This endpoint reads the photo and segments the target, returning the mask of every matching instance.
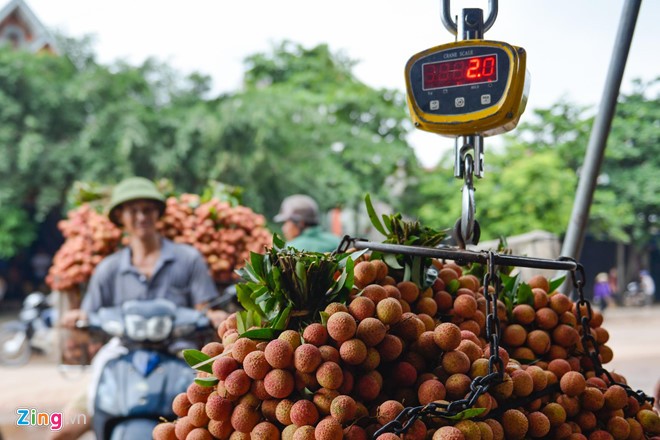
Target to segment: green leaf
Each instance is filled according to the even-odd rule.
[[[264,276],[263,271],[264,255],[259,253],[251,252],[250,253],[250,265],[254,268],[254,272],[258,274],[260,279],[263,279]]]
[[[284,240],[277,234],[275,234],[277,233],[273,234],[273,248],[277,251],[279,251],[285,248],[286,244]]]
[[[195,377],[194,382],[201,386],[205,387],[209,387],[214,386],[219,383],[219,379],[215,377],[205,377],[203,378],[196,378]]]
[[[421,273],[421,269],[423,257],[415,256],[414,256],[412,260],[412,271],[411,278],[414,283],[419,286],[423,285],[422,284],[422,280],[420,278],[422,274]]]
[[[278,330],[271,328],[262,328],[258,329],[249,330],[240,336],[252,339],[263,340],[271,340],[276,338],[282,330]]]
[[[534,304],[534,295],[530,286],[525,283],[521,283],[518,289],[516,300],[516,304],[527,304],[533,306]]]
[[[566,275],[563,275],[559,277],[554,279],[549,282],[549,292],[553,292],[563,284],[566,278]]]
[[[399,270],[403,268],[398,261],[395,254],[392,254],[388,253],[383,255],[383,260],[387,265],[393,269]]]
[[[405,264],[404,271],[403,281],[410,281],[411,279],[411,268],[409,264]]]
[[[320,313],[319,311],[321,322],[321,324],[325,326],[327,323],[328,319],[330,316],[327,312],[323,311],[321,311]]]
[[[470,419],[478,416],[482,414],[487,408],[469,408],[464,410],[453,416],[443,417],[454,421]]]
[[[292,307],[291,305],[290,305],[283,310],[282,310],[276,319],[274,325],[271,327],[276,330],[285,330],[287,326],[288,320]]]
[[[385,229],[381,223],[371,201],[369,193],[367,193],[365,197],[365,203],[368,215],[374,228],[384,235],[387,235]]]
[[[513,302],[510,296],[505,295],[502,299],[506,307],[507,313],[507,315],[509,319],[510,322],[512,318]]]
[[[242,312],[236,313],[237,329],[239,334],[240,334],[244,333],[248,327],[250,326],[246,325],[246,315],[250,312],[244,311],[240,311]]]
[[[203,362],[207,361],[212,358],[206,354],[198,350],[192,349],[183,350],[183,356],[185,361],[191,368]],[[210,363],[197,367],[197,370],[205,372],[212,374],[212,368]]]
[[[446,287],[447,292],[453,295],[457,292],[460,287],[460,282],[456,279],[450,281]]]

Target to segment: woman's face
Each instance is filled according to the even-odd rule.
[[[118,217],[125,231],[131,235],[138,237],[144,237],[156,232],[156,224],[159,218],[159,208],[156,202],[148,200],[137,200],[127,202],[121,205]]]

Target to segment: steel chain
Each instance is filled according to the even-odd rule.
[[[583,266],[576,262],[576,269],[570,272],[574,289],[577,293],[579,299],[576,303],[576,312],[578,321],[582,327],[582,333],[581,340],[584,352],[592,362],[595,374],[599,376],[604,374],[608,378],[610,385],[618,385],[624,388],[629,396],[633,397],[641,404],[648,402],[653,405],[654,401],[653,397],[648,396],[641,390],[634,391],[627,384],[621,383],[616,381],[609,371],[603,368],[601,361],[597,340],[591,332],[591,328],[590,323],[593,318],[593,310],[590,302],[584,297],[585,273]],[[561,257],[560,260],[576,261],[567,257]]]

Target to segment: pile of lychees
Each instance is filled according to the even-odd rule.
[[[239,336],[236,317],[232,316],[217,329],[221,342],[211,342],[201,350],[213,358],[212,373],[220,382],[208,388],[192,382],[187,391],[178,395],[171,406],[178,419],[158,425],[154,431],[154,439],[283,439],[292,440],[367,439],[407,407],[460,400],[470,393],[472,380],[489,372],[490,346],[486,338],[487,302],[479,279],[452,262],[433,261],[440,275],[432,286],[422,290],[414,282],[394,279],[384,261],[364,259],[355,265],[355,287],[347,303],[332,303],[325,309],[327,320],[282,332],[278,338],[267,342]],[[563,293],[549,291],[549,281],[539,275],[527,281],[533,292],[533,303],[508,307],[500,300],[497,305],[502,345],[498,351],[504,366],[503,380],[478,397],[475,407],[483,410],[475,417],[461,421],[438,417],[416,419],[405,434],[383,433],[377,439],[491,440],[535,438],[608,440],[636,440],[660,435],[660,419],[649,403],[641,403],[603,374],[597,375],[581,341],[582,330],[574,303]],[[593,311],[589,330],[595,339],[603,364],[612,358],[607,331],[601,327],[602,315]],[[625,378],[612,372],[613,381],[625,385]],[[211,376],[200,371],[200,378]]]

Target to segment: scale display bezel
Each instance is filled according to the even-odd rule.
[[[415,55],[408,61],[405,71],[408,103],[411,115],[417,128],[452,137],[464,135],[479,134],[486,136],[507,131],[515,127],[526,103],[527,75],[525,67],[526,55],[524,49],[515,47],[503,42],[484,40],[466,40],[433,47]],[[470,83],[427,88],[424,79],[424,66],[444,62],[486,57],[495,54],[497,62],[496,81]]]

